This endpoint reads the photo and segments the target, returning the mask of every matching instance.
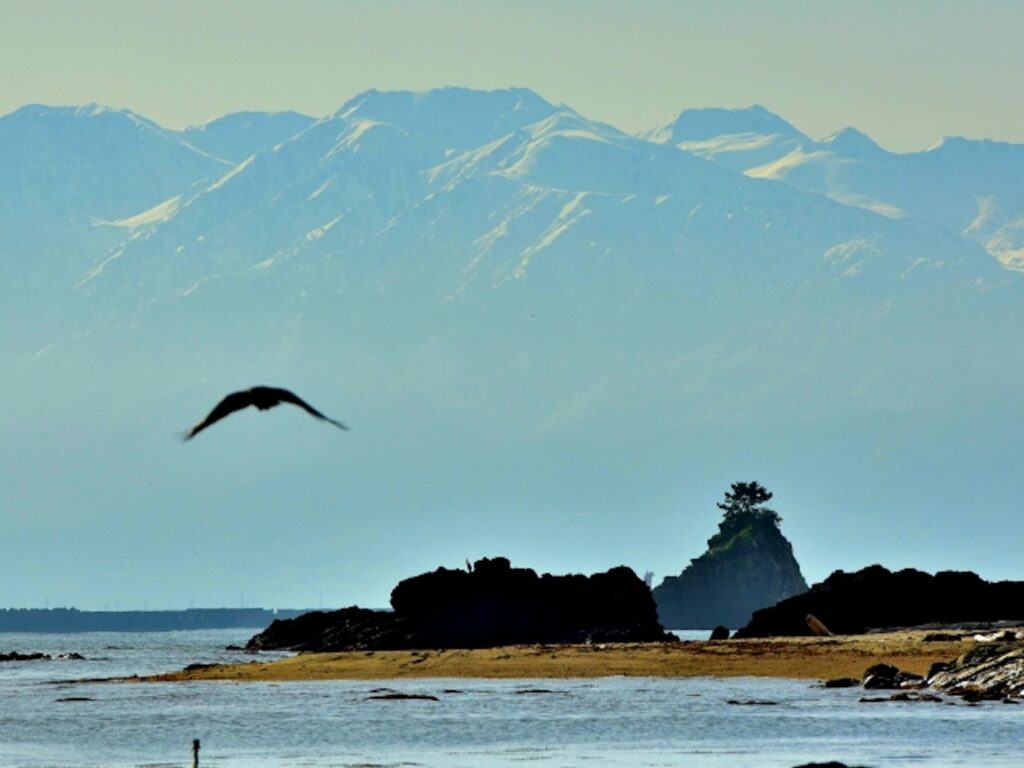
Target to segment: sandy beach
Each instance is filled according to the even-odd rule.
[[[375,651],[303,654],[280,660],[206,666],[139,679],[167,682],[201,680],[236,681],[299,681],[345,679],[450,678],[578,678],[612,676],[696,677],[701,676],[729,677],[746,676],[822,679],[862,676],[866,668],[881,661],[923,675],[934,662],[953,660],[973,644],[971,637],[926,643],[924,631],[902,631],[890,633],[820,638],[786,638],[670,643],[567,645],[532,645],[470,650]]]

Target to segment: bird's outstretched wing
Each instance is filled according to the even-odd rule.
[[[204,419],[184,433],[182,440],[189,440],[201,431],[227,416],[252,404],[252,398],[251,393],[247,390],[230,394],[224,397]]]
[[[328,422],[345,431],[349,431],[349,428],[344,424],[325,415],[293,393],[287,390],[275,388],[273,392],[280,402],[286,402],[298,406],[314,417]]]

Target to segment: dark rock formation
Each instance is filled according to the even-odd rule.
[[[830,689],[855,687],[859,686],[861,681],[857,679],[848,677],[841,677],[826,680],[823,685],[826,688]]]
[[[911,569],[891,572],[878,564],[853,573],[837,571],[806,593],[789,598],[771,607],[756,611],[749,623],[736,633],[734,637],[803,636],[812,634],[804,620],[812,613],[836,634],[861,634],[872,628],[891,628],[917,626],[933,622],[947,623],[1012,619],[1024,609],[1024,582],[987,582],[971,572],[940,572],[934,575]]]
[[[807,591],[807,586],[788,540],[783,536],[774,519],[748,515],[724,519],[720,524],[718,533],[708,541],[708,550],[695,560],[678,576],[666,578],[653,592],[662,624],[673,629],[699,629],[722,625],[734,628],[746,624],[755,610],[776,604],[779,600]]]
[[[0,662],[21,661],[47,660],[51,660],[52,656],[38,652],[23,654],[16,651],[12,651],[8,653],[0,653]]]
[[[713,629],[708,640],[716,641],[729,639],[730,635],[730,629],[720,625]]]
[[[872,666],[863,674],[862,687],[869,690],[897,690],[907,687],[923,687],[924,679],[919,675],[903,671],[892,665],[880,663]]]
[[[246,650],[286,649],[308,651],[421,649],[426,648],[473,648],[532,643],[627,642],[675,640],[658,623],[654,601],[646,585],[629,568],[619,567],[596,575],[538,576],[533,570],[513,568],[505,557],[477,561],[469,571],[442,569],[401,581],[390,595],[393,612],[373,611],[354,607],[328,613],[314,612],[290,620],[276,621],[249,641]]]
[[[357,649],[407,649],[416,647],[413,643],[413,628],[407,618],[385,611],[376,611],[354,607],[329,612],[315,611],[294,618],[274,621],[266,629],[249,640],[245,647],[245,651],[276,650],[282,649],[304,651]]]
[[[878,703],[901,702],[917,702],[942,703],[943,699],[939,696],[933,694],[914,691],[900,691],[883,697],[865,696],[859,699],[859,703]]]
[[[24,654],[14,651],[6,653],[0,652],[0,662],[24,661],[51,660],[65,661],[70,660],[84,660],[84,656],[76,652],[61,653],[56,656],[39,652]]]
[[[958,695],[969,701],[994,700],[1012,700],[1024,698],[1024,642],[1016,640],[979,643],[956,660],[931,674],[927,683],[934,688],[952,695]]]
[[[949,633],[941,632],[939,633],[929,633],[923,638],[923,642],[953,642],[961,640],[965,635],[958,633]]]

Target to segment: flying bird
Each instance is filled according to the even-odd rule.
[[[298,406],[314,417],[328,422],[343,430],[348,431],[348,426],[326,416],[293,393],[285,389],[263,386],[258,386],[232,393],[223,398],[203,420],[184,433],[183,440],[189,440],[201,431],[233,413],[253,405],[259,410],[267,410],[283,403],[289,403]]]

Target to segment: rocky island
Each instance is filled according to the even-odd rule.
[[[747,638],[785,636],[805,636],[813,634],[807,623],[808,614],[814,616],[832,633],[846,635],[861,634],[873,629],[949,624],[959,622],[997,622],[1024,623],[1024,582],[988,582],[971,572],[943,571],[933,575],[913,569],[892,572],[878,564],[853,573],[837,571],[805,593],[784,600],[773,606],[756,611],[748,624],[736,633],[737,637]]]
[[[721,626],[735,628],[746,624],[755,610],[773,605],[786,598],[806,591],[807,587],[789,541],[781,534],[779,514],[764,506],[773,495],[757,482],[734,484],[718,507],[725,512],[718,531],[707,543],[707,551],[693,560],[680,575],[667,577],[653,592],[662,624],[673,629],[700,629]]]
[[[288,620],[278,620],[248,642],[246,650],[281,650],[320,651],[479,648],[536,643],[641,642],[675,640],[658,622],[655,604],[647,585],[624,565],[595,575],[540,575],[530,569],[512,568],[507,558],[481,559],[464,570],[442,568],[401,581],[390,594],[393,611],[377,611],[354,607],[331,612],[313,612]]]

